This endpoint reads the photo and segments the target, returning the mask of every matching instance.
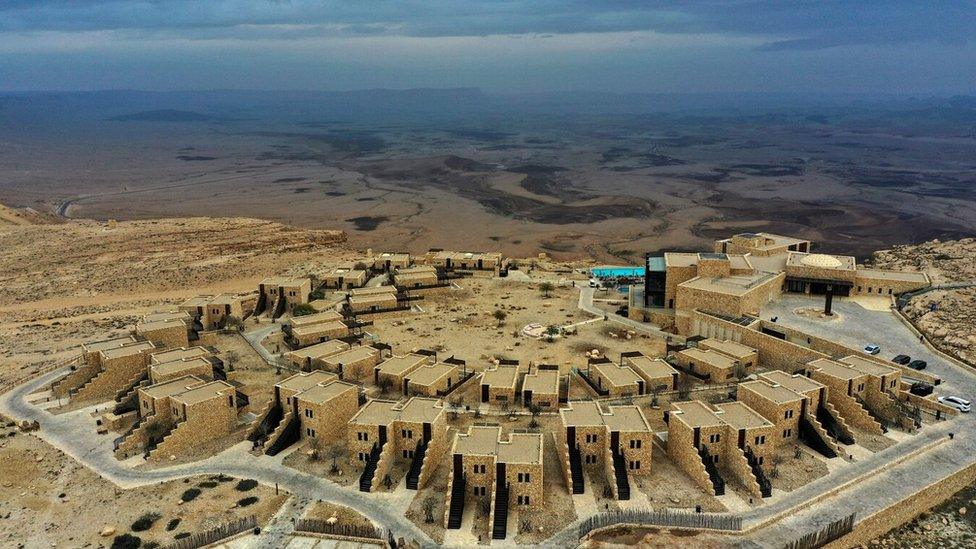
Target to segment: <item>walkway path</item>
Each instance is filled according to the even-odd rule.
[[[281,330],[281,325],[277,323],[273,323],[247,332],[242,332],[242,335],[249,344],[261,357],[269,366],[277,367],[279,363],[277,356],[267,349],[262,343],[264,340],[277,330]]]
[[[636,321],[614,313],[610,313],[596,307],[593,303],[595,289],[588,287],[581,287],[578,303],[578,308],[588,313],[605,318],[609,321],[621,324],[631,329],[652,334],[656,336],[677,342],[684,341],[683,337],[663,331],[653,325]]]

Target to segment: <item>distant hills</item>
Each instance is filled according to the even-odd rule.
[[[109,120],[118,121],[145,121],[168,122],[198,122],[211,120],[211,117],[197,112],[171,109],[162,109],[160,110],[150,110],[116,116],[109,118]]]

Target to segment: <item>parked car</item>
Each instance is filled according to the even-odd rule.
[[[927,362],[923,360],[912,360],[908,365],[909,368],[916,370],[924,370],[927,366]]]
[[[934,390],[933,385],[927,383],[921,382],[913,383],[910,389],[910,393],[915,395],[924,397],[930,395]]]
[[[902,365],[907,365],[912,361],[909,355],[899,354],[892,359],[892,362]]]
[[[876,355],[880,353],[881,349],[878,345],[873,344],[869,344],[864,347],[864,352],[865,352],[871,355]]]
[[[948,396],[944,397],[939,397],[938,401],[943,404],[955,408],[961,412],[967,413],[971,411],[971,405],[970,401],[964,399],[956,396]]]

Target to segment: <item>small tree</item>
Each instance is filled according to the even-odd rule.
[[[434,515],[435,501],[433,497],[429,496],[423,501],[423,509],[425,516],[425,523],[430,524],[434,522]]]
[[[529,405],[529,410],[532,416],[529,425],[530,428],[537,428],[539,425],[537,418],[541,412],[541,407],[534,403]]]
[[[292,309],[292,316],[298,317],[299,316],[303,316],[313,314],[317,312],[316,309],[309,304],[305,303],[295,305]]]
[[[678,388],[677,386],[679,400],[687,400],[690,395],[690,391],[692,387],[692,383],[689,374],[680,374],[678,382]]]
[[[539,288],[544,298],[549,298],[553,290],[554,292],[555,286],[551,282],[545,281],[540,284]]]
[[[244,323],[243,319],[234,315],[230,315],[224,318],[224,327],[229,329],[240,330]]]
[[[227,371],[234,371],[235,365],[238,361],[240,357],[239,352],[232,350],[226,353],[224,361],[227,366]]]
[[[497,322],[497,326],[499,327],[503,326],[505,321],[508,316],[506,312],[500,309],[496,309],[493,313],[493,317]]]
[[[309,456],[310,460],[314,461],[318,461],[320,455],[321,445],[321,441],[315,437],[310,437],[309,440],[309,446],[310,452]]]
[[[340,445],[334,445],[329,452],[330,457],[332,460],[332,464],[330,470],[331,474],[339,474],[338,460],[345,455],[345,448]]]
[[[157,419],[152,419],[145,426],[145,431],[148,445],[154,445],[159,443],[162,439],[165,433],[165,426]]]
[[[560,333],[560,327],[553,325],[547,326],[546,333],[548,341],[552,342],[555,336]]]

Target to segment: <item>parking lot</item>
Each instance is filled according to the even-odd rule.
[[[891,311],[869,310],[850,300],[835,298],[832,309],[837,315],[832,319],[821,319],[798,315],[793,312],[801,308],[823,308],[823,298],[784,294],[776,301],[765,306],[761,312],[761,319],[768,320],[776,316],[778,323],[861,350],[868,344],[875,344],[882,348],[878,356],[888,361],[900,353],[915,359],[925,360],[928,364],[926,372],[941,377],[943,384],[936,390],[939,395],[955,394],[971,400],[976,394],[976,384],[972,375],[945,360],[928,349]]]

